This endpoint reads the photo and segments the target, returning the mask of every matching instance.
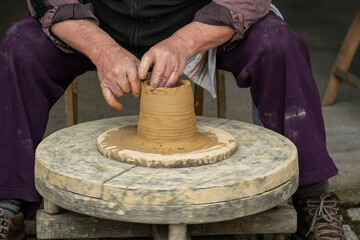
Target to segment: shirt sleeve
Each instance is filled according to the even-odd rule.
[[[235,33],[230,41],[224,45],[224,48],[228,50],[236,46],[239,41],[244,38],[244,34],[250,27],[252,25],[262,18],[267,15],[270,9],[271,0],[213,0],[212,2],[201,9],[195,14],[194,21],[197,21],[212,25],[219,25],[228,26],[232,27],[235,31]]]
[[[28,5],[31,15],[39,20],[46,35],[54,42],[55,46],[65,52],[70,53],[74,51],[70,46],[58,39],[55,35],[51,33],[50,28],[53,24],[70,19],[82,19],[90,21],[98,25],[98,21],[94,14],[93,8],[91,4],[83,4],[77,0],[27,0]]]

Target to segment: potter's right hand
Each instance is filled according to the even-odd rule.
[[[96,65],[101,88],[102,88],[102,92],[105,99],[110,106],[118,110],[122,110],[123,108],[122,104],[117,101],[114,96],[120,97],[124,95],[124,93],[128,93],[132,92],[135,97],[139,97],[140,93],[140,80],[137,73],[137,67],[140,62],[135,56],[122,47],[117,45],[112,46],[105,49],[107,50],[101,52],[99,57],[96,59],[95,64]]]
[[[120,97],[127,93],[132,92],[135,97],[140,96],[140,81],[137,74],[137,67],[140,61],[136,57],[116,43],[117,42],[103,30],[93,23],[82,19],[77,20],[69,19],[52,25],[51,30],[56,36],[73,48],[85,55],[96,65],[101,86],[104,97],[109,105],[118,110],[122,110],[123,106],[113,97],[116,96]]]

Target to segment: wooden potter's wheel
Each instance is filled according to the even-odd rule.
[[[42,196],[58,206],[80,213],[92,216],[120,221],[159,224],[176,224],[180,223],[193,224],[224,221],[249,215],[264,211],[278,205],[289,198],[296,191],[298,184],[298,173],[297,152],[295,146],[286,138],[270,130],[251,124],[233,120],[203,117],[197,117],[197,123],[219,129],[230,133],[236,138],[237,148],[233,155],[223,161],[196,167],[172,168],[156,168],[144,167],[112,160],[101,154],[96,147],[96,140],[99,135],[116,126],[127,126],[136,125],[139,116],[128,116],[100,120],[78,124],[61,130],[49,136],[40,143],[36,151],[35,178],[36,188]]]
[[[155,89],[150,86],[148,81],[142,83],[140,110],[139,120],[137,125],[117,127],[112,128],[106,131],[98,137],[97,142],[98,149],[105,156],[115,160],[140,166],[153,167],[189,167],[209,164],[221,161],[231,156],[236,149],[237,144],[235,138],[229,133],[220,129],[203,125],[196,125],[196,122],[193,103],[193,94],[190,82],[186,80],[180,80],[174,88],[159,88]]]

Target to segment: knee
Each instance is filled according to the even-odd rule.
[[[22,20],[13,24],[8,30],[5,35],[1,43],[1,51],[11,62],[16,61],[18,62],[29,61],[29,58],[33,58],[37,56],[39,52],[43,51],[44,47],[48,44],[49,40],[46,35],[42,32],[41,26],[36,20],[29,16],[27,16]]]
[[[271,27],[265,31],[260,40],[261,41],[260,46],[261,46],[260,51],[262,51],[263,55],[271,56],[273,60],[273,58],[283,58],[292,54],[296,48],[302,51],[307,51],[306,42],[297,34],[283,21],[277,21],[276,24],[271,25]]]

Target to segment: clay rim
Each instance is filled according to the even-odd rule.
[[[179,91],[184,91],[191,83],[189,80],[179,79],[175,85],[175,86],[170,88],[162,87],[154,88],[150,85],[150,81],[148,80],[142,82],[142,90],[144,90],[147,92],[145,93],[156,95],[171,95],[178,94]]]
[[[211,127],[202,125],[197,125],[198,132],[203,134],[210,135],[217,138],[214,143],[199,149],[192,150],[187,152],[168,154],[162,154],[155,150],[145,152],[126,149],[120,149],[116,146],[111,146],[105,143],[104,142],[108,135],[122,128],[131,127],[133,126],[118,127],[112,128],[97,137],[97,145],[99,152],[103,154],[106,157],[118,161],[139,166],[147,167],[166,168],[192,167],[205,165],[219,162],[228,158],[236,151],[237,147],[236,139],[229,133],[221,129]],[[121,142],[128,144],[131,142],[127,137],[123,137]],[[138,146],[134,146],[134,148],[138,148]]]

